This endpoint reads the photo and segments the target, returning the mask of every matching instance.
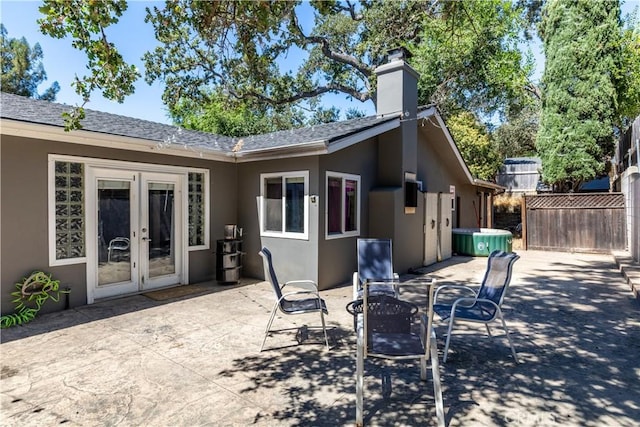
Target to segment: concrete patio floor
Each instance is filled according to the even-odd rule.
[[[327,352],[315,331],[300,345],[295,339],[295,330],[276,334],[268,339],[265,351],[258,351],[274,297],[267,283],[245,280],[240,285],[224,286],[208,283],[200,293],[160,302],[141,295],[112,300],[38,317],[32,323],[2,331],[0,348],[1,368],[1,426],[287,426],[353,426],[355,418],[355,343],[351,316],[345,311],[352,290],[347,286],[320,292],[329,307],[331,351]],[[492,340],[481,325],[461,326],[453,335],[448,363],[440,365],[447,426],[637,426],[640,421],[640,306],[611,255],[596,255],[522,251],[503,309],[521,362],[514,364],[505,336],[497,326]],[[379,378],[381,362],[366,361],[365,424],[383,426],[419,426],[436,424],[431,379],[420,383],[417,365],[385,365],[392,378],[393,394],[386,400],[382,397]],[[437,277],[441,283],[480,281],[486,266],[486,258],[455,257],[419,271]],[[318,324],[317,316],[277,317],[274,326],[279,328]],[[444,323],[437,328],[440,357],[443,349]]]

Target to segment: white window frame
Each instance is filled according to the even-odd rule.
[[[361,177],[358,175],[343,173],[339,172],[327,171],[325,181],[325,225],[325,239],[329,240],[334,239],[360,236],[361,202],[362,193],[361,184]],[[341,202],[344,203],[345,197],[345,180],[357,181],[357,194],[356,207],[357,211],[356,220],[356,230],[350,231],[345,231],[345,225],[344,204],[342,205],[341,222],[341,233],[329,233],[329,201],[328,197],[329,189],[329,178],[337,178],[341,179],[342,183],[341,187],[342,191],[341,198]]]
[[[142,172],[154,172],[180,174],[184,176],[181,192],[184,196],[182,217],[188,222],[188,173],[204,173],[205,212],[204,245],[188,246],[188,233],[184,233],[183,239],[187,239],[183,243],[187,251],[206,250],[210,249],[210,171],[206,169],[152,164],[81,157],[66,155],[48,154],[48,204],[47,208],[48,216],[48,243],[49,267],[87,263],[87,257],[86,246],[84,257],[60,259],[56,259],[56,222],[55,199],[55,161],[65,162],[80,163],[84,164],[84,183],[86,192],[88,169],[94,167],[122,170],[130,170]],[[85,194],[85,230],[90,228],[96,219],[88,217],[88,200],[92,198]],[[187,260],[185,260],[183,270],[188,274]],[[85,231],[85,245],[87,244],[87,235]]]
[[[260,232],[262,237],[291,238],[290,239],[308,240],[309,230],[309,170],[305,171],[297,171],[269,173],[260,174],[260,198],[259,202],[260,210]],[[285,231],[286,223],[286,178],[303,178],[304,184],[304,213],[303,224],[304,230],[302,233]],[[280,232],[269,230],[265,230],[266,220],[266,207],[265,180],[269,178],[282,178],[283,191],[282,194],[282,229]]]

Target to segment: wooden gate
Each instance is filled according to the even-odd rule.
[[[626,237],[624,195],[620,193],[574,193],[572,194],[550,194],[530,196],[525,196],[525,220],[523,225],[527,249],[580,252],[608,253],[612,250],[626,250]]]

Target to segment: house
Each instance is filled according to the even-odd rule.
[[[70,107],[3,93],[1,99],[1,252],[2,314],[13,311],[9,296],[15,283],[33,270],[45,270],[71,289],[70,306],[90,304],[96,300],[213,279],[216,267],[215,241],[224,237],[224,225],[237,224],[243,228],[243,276],[262,278],[262,265],[257,252],[263,244],[272,250],[281,281],[304,277],[318,282],[321,290],[347,282],[356,268],[356,238],[361,237],[393,238],[395,267],[398,273],[451,256],[451,227],[491,226],[491,196],[501,186],[473,179],[435,106],[417,107],[417,74],[400,55],[378,68],[377,116],[236,139],[100,112],[87,110],[83,130],[64,132],[61,114]]]

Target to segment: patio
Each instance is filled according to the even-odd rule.
[[[247,280],[236,286],[220,286],[214,283],[200,284],[197,293],[159,302],[143,295],[113,300],[38,317],[28,325],[1,331],[1,425],[6,426],[92,425],[217,426],[319,426],[354,425],[355,415],[355,342],[351,316],[344,310],[352,295],[350,285],[321,292],[328,305],[332,351],[326,352],[320,335],[310,331],[310,338],[299,346],[294,331],[269,337],[264,353],[258,351],[274,297],[267,283]],[[482,326],[461,327],[454,333],[448,363],[440,365],[447,426],[525,426],[558,425],[570,426],[637,425],[640,415],[640,307],[611,255],[599,255],[522,251],[503,308],[521,363],[515,364],[504,336],[498,327],[491,341]],[[420,383],[418,366],[387,365],[393,380],[393,395],[384,401],[377,372],[381,362],[366,362],[365,424],[370,425],[408,426],[436,424],[431,382]],[[431,274],[445,282],[479,282],[486,267],[486,258],[457,257],[420,270],[419,274]],[[317,323],[317,316],[294,316],[276,319],[275,328]],[[438,342],[442,353],[445,323],[438,323]]]

